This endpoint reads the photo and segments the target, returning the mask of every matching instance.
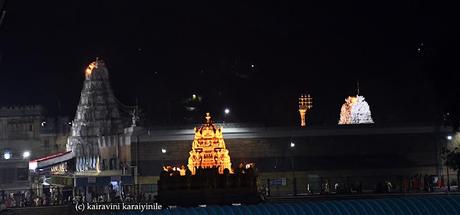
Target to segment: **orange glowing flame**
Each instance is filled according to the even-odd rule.
[[[86,69],[85,72],[86,77],[89,77],[92,73],[92,72],[96,67],[97,69],[97,61],[92,62]]]

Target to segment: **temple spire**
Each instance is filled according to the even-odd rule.
[[[211,122],[210,118],[211,119],[210,113],[208,111],[206,114],[206,117],[205,117],[207,121],[207,124],[210,124]]]
[[[359,81],[357,81],[357,94],[359,97],[360,92]]]

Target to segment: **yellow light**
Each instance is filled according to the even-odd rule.
[[[182,165],[179,170],[181,176],[185,176],[186,174],[186,170],[185,166]]]
[[[306,115],[307,111],[311,109],[313,107],[313,103],[312,98],[309,93],[308,95],[301,95],[301,97],[299,99],[299,111],[301,119],[300,118],[301,125],[302,127],[306,126]]]
[[[356,103],[357,101],[357,97],[351,97],[351,103]]]
[[[88,77],[92,74],[92,72],[96,67],[97,69],[97,60],[93,62],[86,68],[85,72],[85,76]]]

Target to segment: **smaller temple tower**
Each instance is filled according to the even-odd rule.
[[[197,129],[195,126],[195,135],[194,140],[192,144],[192,150],[189,152],[190,156],[188,160],[188,168],[194,176],[196,172],[196,168],[218,168],[219,173],[223,174],[225,169],[228,169],[230,173],[232,172],[231,167],[231,162],[229,152],[226,147],[223,137],[222,131],[222,127],[218,127],[212,123],[210,114],[206,112],[206,123]]]
[[[359,95],[359,81],[357,84],[357,96],[349,96],[345,99],[345,103],[341,106],[340,118],[338,123],[339,125],[344,124],[370,124],[374,123],[372,118],[370,109],[369,105],[365,100],[364,96]]]
[[[313,107],[312,103],[313,104],[312,98],[309,93],[306,95],[301,95],[301,97],[299,99],[299,109],[301,125],[302,127],[306,126],[306,115],[307,111],[311,109]]]

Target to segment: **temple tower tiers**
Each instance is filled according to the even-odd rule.
[[[89,65],[85,71],[85,78],[81,95],[74,120],[72,122],[71,135],[68,139],[67,150],[71,150],[75,154],[76,160],[76,171],[81,171],[94,170],[99,171],[100,167],[100,157],[99,146],[109,137],[122,133],[122,123],[119,110],[109,82],[108,71],[105,64],[102,60],[97,59]]]
[[[218,168],[219,173],[223,174],[225,169],[228,169],[230,173],[232,173],[231,166],[231,162],[229,152],[226,147],[223,137],[222,131],[222,127],[218,127],[212,123],[210,114],[208,112],[206,115],[206,123],[197,129],[195,126],[195,135],[194,140],[192,144],[192,149],[189,154],[190,154],[188,161],[188,168],[192,173],[194,175],[196,171],[196,168]]]

